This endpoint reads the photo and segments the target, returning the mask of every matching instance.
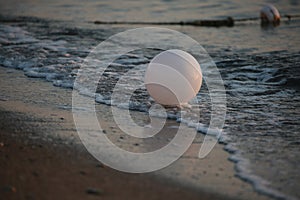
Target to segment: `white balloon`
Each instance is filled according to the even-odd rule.
[[[145,82],[146,88],[151,97],[158,103],[164,105],[179,105],[187,102],[197,95],[202,83],[202,74],[200,66],[196,59],[190,54],[186,52],[181,50],[174,49],[165,51],[159,54],[152,59],[147,68],[145,75]]]
[[[266,5],[261,8],[260,15],[262,22],[279,22],[280,20],[280,16],[279,12],[275,6],[271,5]]]

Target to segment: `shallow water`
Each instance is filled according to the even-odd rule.
[[[227,113],[224,131],[226,135],[221,140],[229,144],[225,148],[233,153],[231,160],[237,162],[236,169],[239,176],[252,183],[257,191],[279,198],[300,198],[299,188],[300,176],[298,171],[300,162],[300,137],[299,133],[300,117],[299,103],[300,53],[300,42],[299,37],[300,21],[295,19],[290,22],[284,22],[278,27],[260,27],[259,22],[248,22],[231,27],[213,28],[178,26],[168,27],[186,34],[198,41],[208,52],[216,63],[224,82],[227,95]],[[99,26],[86,22],[92,20],[107,20],[170,21],[209,18],[222,18],[226,16],[241,17],[251,17],[256,16],[262,2],[248,3],[237,1],[203,1],[184,4],[173,1],[132,1],[124,6],[113,1],[109,3],[99,3],[95,1],[90,1],[83,6],[82,2],[54,1],[50,4],[46,1],[17,3],[13,2],[0,6],[1,13],[39,17],[10,18],[6,15],[1,17],[0,32],[0,62],[2,66],[22,69],[27,76],[45,78],[56,86],[72,88],[75,77],[80,65],[93,47],[110,36],[121,31],[136,26]],[[98,89],[102,96],[96,101],[107,104],[111,103],[109,96],[116,80],[127,70],[135,67],[139,68],[127,78],[133,79],[143,74],[150,59],[160,51],[145,49],[122,56],[107,70],[103,82],[99,81]],[[198,95],[201,115],[200,123],[206,128],[210,119],[211,103],[205,82]],[[134,102],[130,105],[131,109],[146,111],[152,102],[143,87],[133,98]],[[282,13],[293,14],[298,14],[300,6],[298,1],[277,1],[276,5]],[[169,109],[174,114],[176,119],[176,110]],[[49,18],[44,21],[40,18]]]
[[[90,0],[86,1],[74,0],[66,0],[62,1],[56,0],[49,1],[45,0],[39,0],[35,1],[29,0],[25,0],[21,1],[17,0],[12,0],[8,2],[2,1],[1,4],[1,13],[6,14],[10,14],[15,13],[22,16],[33,16],[51,19],[86,21],[96,20],[113,21],[174,21],[183,20],[206,19],[218,19],[230,16],[239,18],[248,17],[254,17],[258,15],[258,11],[263,4],[274,4],[279,8],[282,14],[291,14],[299,12],[299,6],[300,2],[297,0],[266,0],[268,1],[258,0],[254,2],[234,0],[193,0],[185,2],[177,0],[157,0],[149,1],[143,0],[141,1],[137,0],[121,1],[117,0],[105,1]]]

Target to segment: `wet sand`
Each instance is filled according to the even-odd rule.
[[[205,199],[219,199],[218,195],[193,190],[188,188],[184,188],[178,185],[165,180],[158,180],[146,175],[134,175],[118,172],[102,165],[94,159],[85,151],[74,151],[71,147],[59,142],[55,143],[44,141],[36,141],[28,140],[27,135],[35,133],[33,128],[26,125],[15,126],[15,122],[20,120],[24,121],[38,121],[42,119],[28,117],[13,112],[1,111],[1,127],[0,174],[1,198],[6,199],[47,199],[51,200],[56,199],[132,199],[197,199],[199,194]]]
[[[217,145],[211,153],[204,159],[198,159],[197,154],[203,137],[200,133],[193,144],[188,150],[183,157],[168,167],[153,173],[143,174],[131,174],[119,172],[103,165],[92,157],[85,149],[79,139],[73,122],[71,108],[71,98],[72,90],[53,87],[50,83],[37,79],[26,78],[21,71],[0,67],[0,82],[1,86],[0,103],[0,194],[5,199],[130,199],[256,199],[269,199],[254,192],[251,185],[235,177],[234,164],[228,161],[229,154],[223,150],[223,145]],[[124,144],[119,140],[120,130],[110,121],[109,117],[103,115],[101,119],[105,130],[112,140],[125,148],[131,149],[138,148],[130,142]],[[100,113],[107,113],[110,107],[98,104],[97,109]],[[142,113],[134,113],[136,118]],[[177,122],[167,121],[171,124]]]

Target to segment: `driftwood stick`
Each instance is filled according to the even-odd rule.
[[[121,24],[136,25],[180,25],[199,26],[208,26],[213,27],[230,26],[228,27],[234,26],[234,22],[233,18],[229,17],[227,19],[221,20],[200,20],[188,21],[170,22],[150,22],[132,21],[127,22],[123,21],[94,21],[94,24],[118,24],[123,25]]]

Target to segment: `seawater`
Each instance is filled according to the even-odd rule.
[[[232,153],[231,160],[236,163],[236,170],[239,177],[253,184],[255,190],[278,199],[287,199],[300,198],[299,188],[300,176],[298,171],[300,162],[299,107],[300,49],[299,31],[300,22],[297,18],[289,22],[285,21],[278,27],[261,27],[259,22],[247,22],[231,27],[212,28],[179,26],[166,27],[185,33],[199,42],[208,52],[216,64],[224,81],[227,98],[227,113],[223,137],[220,142],[226,143],[226,149]],[[237,18],[257,16],[259,8],[265,2],[259,1],[254,3],[239,1],[191,1],[184,3],[177,1],[132,1],[123,5],[115,1],[105,2],[90,1],[86,3],[79,2],[41,1],[34,3],[27,1],[15,4],[11,2],[1,6],[0,43],[0,66],[22,69],[27,76],[42,78],[52,82],[54,86],[72,88],[77,72],[86,57],[92,49],[102,41],[114,34],[137,26],[98,26],[88,22],[93,20],[122,21],[170,21],[204,19],[219,19],[229,16]],[[131,52],[117,59],[106,71],[98,85],[99,96],[96,100],[101,103],[111,104],[110,96],[117,79],[127,71],[133,68],[137,69],[126,78],[141,81],[142,76],[149,62],[161,50],[149,49],[143,49]],[[205,133],[210,120],[211,103],[205,81],[197,97],[200,104],[200,131]],[[145,112],[153,102],[147,94],[144,87],[135,93],[130,105],[117,104],[117,106],[127,106],[131,109]],[[267,1],[275,4],[282,14],[299,14],[299,1]],[[169,117],[179,120],[180,116],[176,109],[169,109]],[[195,112],[191,104],[189,112]],[[15,17],[20,14],[26,17]]]

